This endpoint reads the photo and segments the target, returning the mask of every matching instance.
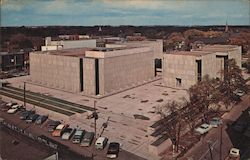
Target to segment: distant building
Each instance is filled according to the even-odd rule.
[[[0,71],[18,70],[20,70],[24,69],[24,68],[28,62],[27,56],[29,54],[25,52],[11,52],[13,53],[5,52],[0,52]]]
[[[205,75],[209,75],[209,77],[214,78],[218,78],[223,79],[224,75],[223,71],[226,65],[225,61],[228,59],[235,59],[237,65],[241,68],[241,46],[225,45],[208,45],[194,51],[180,51],[172,52],[169,54],[164,54],[163,63],[163,83],[167,86],[175,88],[186,89],[190,88],[193,85],[202,80]]]
[[[78,93],[81,92],[87,95],[104,95],[114,93],[146,82],[155,78],[155,74],[154,61],[153,62],[154,54],[153,48],[140,46],[138,47],[103,48],[87,49],[71,49],[56,51],[32,52],[30,54],[30,68],[31,82],[37,84],[70,92]]]
[[[88,48],[95,48],[96,46],[96,40],[94,39],[79,39],[79,35],[78,38],[73,38],[68,35],[61,35],[61,36],[56,39],[58,40],[52,40],[52,38],[50,37],[46,37],[45,40],[45,46],[41,46],[41,50],[43,51],[58,50],[66,49],[81,48],[87,47]]]

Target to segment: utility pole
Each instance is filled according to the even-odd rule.
[[[211,146],[211,142],[209,141],[208,143],[209,149],[211,160],[213,160],[213,158]]]
[[[96,122],[98,118],[98,115],[96,111],[96,100],[94,100],[94,110],[93,114],[94,122],[94,128],[95,132],[94,130],[95,136],[95,138],[97,138],[96,135]]]
[[[24,82],[24,108],[26,108],[26,82]]]
[[[219,157],[220,155],[219,160],[222,160],[222,141],[223,143],[222,138],[222,126],[221,124],[220,131],[220,153]]]

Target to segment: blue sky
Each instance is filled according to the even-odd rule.
[[[22,26],[57,25],[91,26],[96,25],[224,25],[228,19],[228,25],[250,25],[250,0],[1,0],[1,26]]]

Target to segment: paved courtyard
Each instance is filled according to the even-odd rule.
[[[76,103],[92,107],[94,106],[94,100],[97,100],[96,107],[99,114],[99,118],[97,121],[97,135],[101,134],[107,137],[112,141],[117,141],[122,144],[122,148],[128,151],[147,159],[157,159],[148,153],[148,145],[152,142],[149,142],[147,132],[148,126],[156,120],[156,108],[163,105],[171,100],[180,100],[184,97],[187,97],[187,92],[184,90],[178,90],[161,86],[161,79],[132,89],[123,92],[99,99],[96,99],[84,96],[80,94],[75,94],[57,90],[39,86],[28,83],[26,85],[26,89],[34,92],[41,93]],[[86,119],[87,113],[82,114],[76,114],[67,118],[64,116],[50,114],[50,117],[62,120],[68,123],[72,126],[94,131],[94,119]],[[28,82],[29,76],[21,77],[9,79],[7,80],[11,85],[19,88],[23,88],[23,83],[24,81]],[[135,119],[134,114],[143,115],[150,120]],[[102,124],[107,122],[107,128],[103,129]],[[38,109],[41,112],[46,113],[46,110]],[[33,105],[28,107],[34,107]]]

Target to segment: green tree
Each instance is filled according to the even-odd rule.
[[[239,99],[239,98],[236,93],[237,90],[240,90],[246,92],[244,93],[248,93],[248,87],[245,80],[242,75],[242,71],[236,63],[234,59],[230,59],[225,63],[227,63],[227,67],[225,68],[225,72],[224,79],[221,83],[218,89],[219,89],[221,96],[220,95],[221,100],[227,108],[231,103],[237,102]]]
[[[214,79],[210,79],[208,76],[204,76],[201,81],[191,87],[189,90],[190,103],[189,105],[193,106],[196,108],[198,108],[200,113],[202,113],[205,120],[207,119],[207,114],[209,111],[209,107],[211,104],[215,104],[218,103],[219,100],[217,94],[218,96],[218,92],[217,89],[219,85],[220,84],[218,80]]]

